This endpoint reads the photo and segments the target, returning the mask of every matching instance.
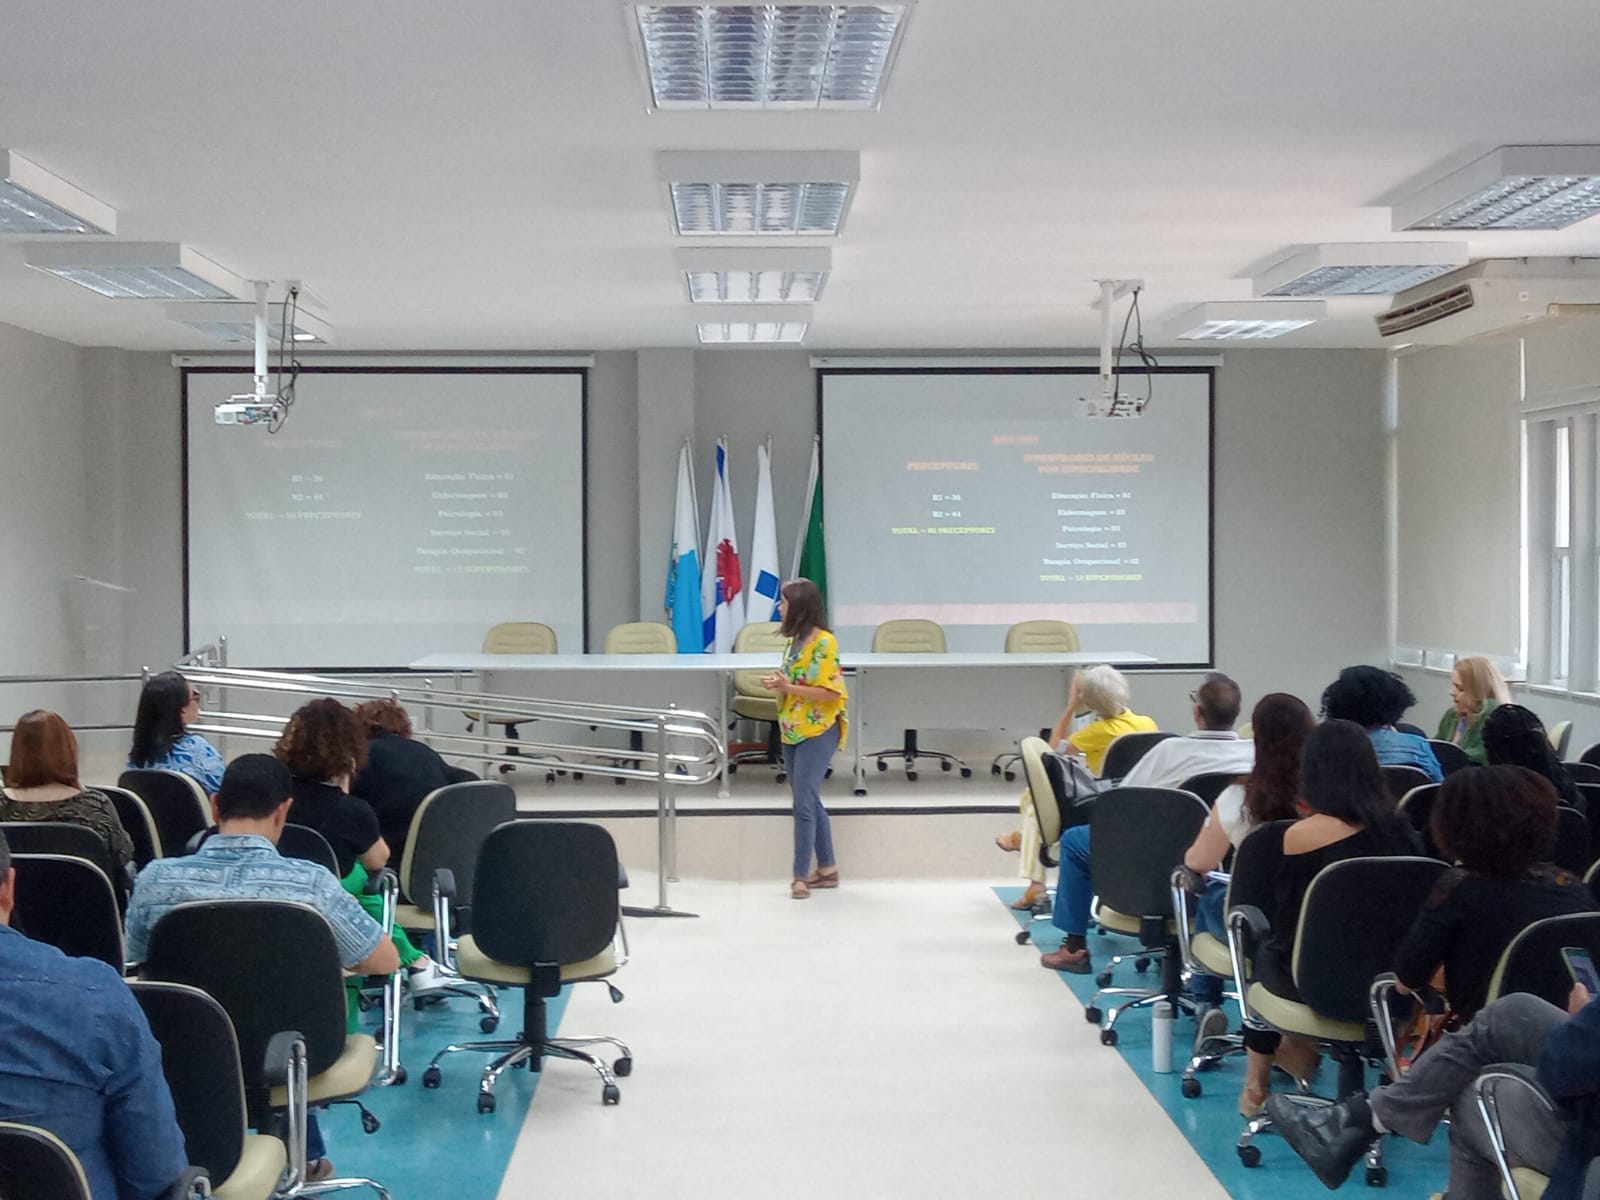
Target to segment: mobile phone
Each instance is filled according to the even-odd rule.
[[[1570,974],[1575,982],[1580,984],[1593,996],[1600,996],[1600,975],[1590,954],[1587,950],[1577,947],[1563,947],[1560,952]]]

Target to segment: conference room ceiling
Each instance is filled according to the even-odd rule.
[[[1083,349],[1099,342],[1095,278],[1143,278],[1146,341],[1171,348],[1170,323],[1196,303],[1251,298],[1251,275],[1301,245],[1323,242],[1462,241],[1461,235],[1393,233],[1387,206],[1411,187],[1503,144],[1600,143],[1600,90],[1594,83],[1600,7],[1583,1],[1404,0],[1068,3],[1063,0],[917,0],[878,112],[652,112],[627,8],[615,0],[476,0],[472,3],[180,0],[133,4],[58,0],[10,7],[0,28],[0,142],[118,209],[118,240],[182,242],[246,279],[299,279],[324,302],[338,350],[581,350],[697,344],[677,252],[656,155],[661,150],[859,150],[860,184],[841,236],[829,244],[833,267],[804,344],[813,350]],[[0,320],[74,343],[157,350],[222,348],[165,317],[163,303],[110,300],[24,266],[20,237],[0,238]],[[1467,235],[1472,256],[1600,255],[1600,218],[1561,231]],[[1372,347],[1382,298],[1333,298],[1328,319],[1264,345]]]

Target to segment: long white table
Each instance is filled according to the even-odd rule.
[[[1099,663],[1134,665],[1154,663],[1153,657],[1130,651],[1098,650],[1051,654],[968,653],[920,654],[841,652],[841,665],[851,678],[849,711],[856,795],[866,795],[864,741],[873,728],[868,719],[866,678],[871,675],[874,708],[900,720],[895,729],[911,724],[927,728],[1031,731],[1054,719],[1065,702],[1071,670]],[[775,654],[582,654],[518,655],[444,652],[427,655],[410,663],[412,670],[437,673],[495,675],[559,678],[559,699],[619,702],[618,688],[625,685],[629,704],[676,704],[678,708],[717,714],[722,730],[729,728],[729,699],[734,671],[776,669]],[[718,798],[728,797],[728,774],[724,760]],[[488,688],[508,695],[526,692],[525,683],[511,688]]]

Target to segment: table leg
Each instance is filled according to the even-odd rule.
[[[729,779],[729,759],[727,746],[729,725],[729,695],[732,685],[733,675],[732,671],[724,671],[719,674],[720,685],[718,710],[719,716],[719,763],[720,767],[717,798],[726,799],[730,798]]]
[[[867,795],[862,749],[865,726],[864,681],[865,671],[856,671],[855,676],[855,696],[853,704],[856,730],[853,771],[854,775],[854,795],[861,798]]]

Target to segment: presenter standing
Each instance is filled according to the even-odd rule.
[[[785,766],[793,796],[795,846],[791,897],[798,900],[808,898],[812,888],[836,888],[839,882],[829,818],[819,792],[835,751],[844,748],[847,738],[846,691],[840,666],[836,639],[825,626],[822,597],[815,583],[803,578],[784,583],[779,596],[780,631],[789,638],[781,670],[765,677],[762,684],[778,693],[778,714]]]

